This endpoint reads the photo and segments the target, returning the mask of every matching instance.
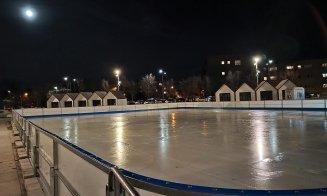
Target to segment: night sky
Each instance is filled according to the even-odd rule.
[[[0,3],[0,67],[0,82],[7,81],[18,81],[31,86],[60,81],[62,77],[67,75],[72,77],[85,78],[96,81],[105,78],[114,78],[113,70],[117,67],[121,68],[124,75],[131,80],[140,80],[146,73],[157,73],[159,68],[164,68],[168,72],[168,77],[177,80],[199,72],[209,55],[247,55],[264,54],[278,61],[313,58],[327,58],[327,5],[326,1],[279,0],[271,1],[230,1],[130,1],[60,0],[46,1],[42,0],[28,1],[7,0]],[[23,18],[21,9],[29,6],[37,11],[37,17],[32,22]]]

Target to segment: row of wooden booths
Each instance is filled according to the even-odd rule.
[[[297,100],[305,98],[305,91],[303,87],[298,87],[291,81],[287,79],[283,80],[275,86],[271,85],[268,81],[263,81],[254,89],[244,82],[236,91],[234,91],[224,83],[215,94],[217,102],[230,101],[251,101],[274,100]]]
[[[93,92],[87,92],[73,93],[59,94],[55,94],[51,95],[47,101],[47,108],[73,107],[91,107],[98,106],[119,105],[127,105],[127,100],[126,98],[121,92],[117,91],[108,91],[110,92],[102,91],[97,91]]]

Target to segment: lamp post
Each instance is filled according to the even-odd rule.
[[[253,58],[254,64],[256,71],[256,83],[258,87],[259,79],[258,79],[260,71],[258,69],[258,62],[261,60],[260,57],[257,56]]]
[[[119,91],[119,89],[121,82],[119,78],[120,72],[120,70],[118,69],[115,70],[115,75],[117,78],[117,91]]]
[[[20,97],[21,104],[21,108],[23,108],[23,98],[24,97],[25,98],[29,97],[28,96],[28,94],[26,91],[23,95],[23,97],[22,97],[22,94]]]
[[[166,76],[166,72],[161,69],[159,69],[159,74],[161,74],[162,83],[161,81],[162,87],[162,97],[164,100],[164,93],[165,95],[164,91],[163,78],[165,74]]]

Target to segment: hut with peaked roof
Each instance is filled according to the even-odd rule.
[[[216,102],[234,102],[235,100],[235,94],[233,90],[225,84],[223,84],[218,90],[215,94],[216,100]]]
[[[123,93],[122,93],[118,91],[109,91],[105,97],[103,99],[103,106],[112,105],[127,105],[127,100]]]
[[[75,98],[78,96],[78,93],[66,93],[60,101],[60,102],[61,107],[74,107],[74,102]]]
[[[257,101],[268,100],[278,100],[277,89],[273,86],[267,81],[262,81],[256,88],[255,90],[256,94],[256,99]]]
[[[103,99],[107,94],[107,92],[105,91],[95,91],[88,100],[88,106],[92,107],[93,106],[102,106],[103,104]]]
[[[291,95],[293,94],[292,92],[295,87],[297,87],[293,82],[287,79],[283,79],[285,80],[280,81],[276,88],[278,92],[278,99],[281,100],[290,100],[294,99],[294,96]]]
[[[254,89],[247,84],[245,83],[244,83],[236,90],[235,95],[235,97],[237,102],[242,101],[255,101],[255,93]]]
[[[63,107],[60,105],[60,101],[64,96],[64,94],[55,94],[51,95],[47,101],[47,108],[56,108]]]
[[[74,107],[87,107],[88,105],[88,100],[92,95],[94,93],[90,92],[80,92],[76,98],[75,97],[74,103]]]

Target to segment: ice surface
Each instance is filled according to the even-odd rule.
[[[111,114],[64,117],[57,117],[31,120],[36,124],[95,154],[120,167],[136,173],[165,180],[198,185],[230,188],[281,189],[316,188],[327,187],[327,125],[326,114],[322,112],[278,111],[246,110],[181,109],[179,110],[167,110]]]

